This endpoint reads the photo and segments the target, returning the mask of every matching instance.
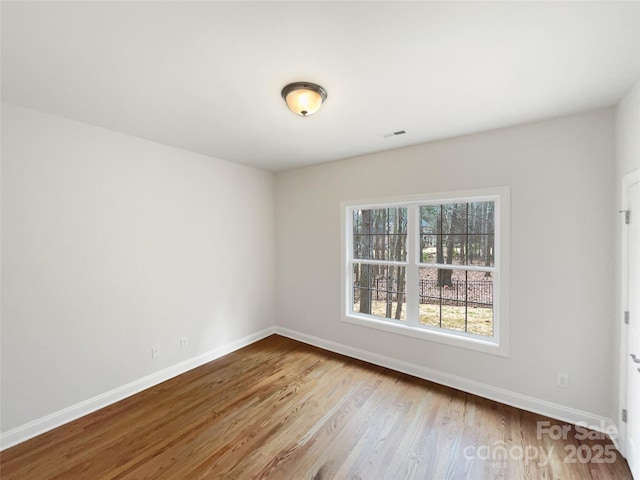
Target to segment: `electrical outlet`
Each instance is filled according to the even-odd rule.
[[[154,359],[158,357],[159,355],[159,351],[158,347],[152,347],[151,350],[151,358]]]
[[[568,388],[569,384],[569,377],[567,373],[557,372],[557,385],[562,388]]]
[[[188,346],[188,337],[181,337],[180,342],[180,348],[183,349],[187,348]]]

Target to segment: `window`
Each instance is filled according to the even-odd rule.
[[[508,220],[509,188],[495,188],[487,190],[343,203],[343,321],[391,332],[507,356]]]

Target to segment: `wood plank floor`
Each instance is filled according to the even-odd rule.
[[[549,421],[551,426],[564,426],[560,422],[319,349],[275,335],[92,414],[2,452],[0,473],[2,480],[89,479],[201,479],[205,478],[342,479],[594,479],[632,480],[626,462],[606,439],[579,439],[581,433],[572,426],[566,440],[554,440],[550,434],[537,435],[537,421]]]

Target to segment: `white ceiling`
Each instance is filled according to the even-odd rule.
[[[230,161],[276,171],[577,112],[615,104],[640,76],[640,2],[238,2],[12,2],[2,1],[2,94],[3,100]],[[325,87],[329,96],[320,112],[304,119],[289,112],[279,93],[284,85],[294,81],[313,81]],[[406,129],[407,135],[385,138],[385,134]]]

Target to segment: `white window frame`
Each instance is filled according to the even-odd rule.
[[[506,357],[509,355],[509,279],[510,187],[494,187],[483,189],[358,200],[341,202],[341,317],[343,322],[405,336]],[[420,248],[417,229],[419,222],[419,205],[477,202],[490,201],[495,202],[494,261],[492,269],[494,298],[493,315],[493,336],[489,337],[419,324],[418,319],[418,296],[419,268],[435,266],[431,264],[420,263]],[[408,207],[406,281],[406,320],[389,319],[351,311],[353,286],[353,209],[393,208]],[[452,265],[453,269],[474,270],[474,266]],[[405,264],[405,262],[391,262],[375,260],[374,264]]]

